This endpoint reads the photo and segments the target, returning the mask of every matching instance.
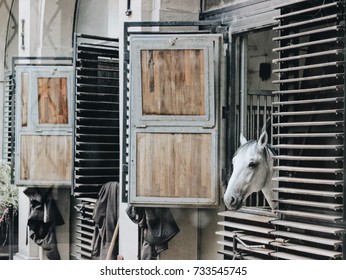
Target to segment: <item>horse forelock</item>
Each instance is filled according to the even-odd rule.
[[[234,155],[234,157],[240,153],[245,153],[249,151],[247,150],[253,149],[257,149],[257,141],[255,140],[249,140],[249,141],[239,147],[236,151]],[[264,148],[263,153],[265,161],[268,161],[271,156],[275,155],[275,153],[272,148],[269,144],[266,144]]]

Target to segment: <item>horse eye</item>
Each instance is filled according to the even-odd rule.
[[[255,168],[257,165],[257,163],[255,162],[250,162],[248,166],[250,168]]]

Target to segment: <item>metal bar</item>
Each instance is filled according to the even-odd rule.
[[[304,212],[300,211],[282,210],[274,210],[274,212],[279,214],[286,215],[292,217],[298,217],[305,218],[311,220],[319,220],[326,221],[334,223],[341,220],[342,219],[342,215],[335,215],[337,214],[331,215],[315,213]]]
[[[275,199],[272,201],[274,201],[285,204],[292,205],[296,205],[308,207],[320,208],[332,210],[334,211],[342,209],[342,204],[331,203],[317,202],[309,201],[301,199],[300,200],[290,199]]]
[[[332,85],[334,86],[329,86],[321,87],[315,88],[317,87],[302,89],[292,89],[275,91],[274,90],[273,94],[287,94],[312,93],[327,91],[340,91],[344,90],[344,85]],[[304,100],[301,101],[304,102]],[[316,100],[318,100],[317,98]]]
[[[287,62],[288,61],[296,60],[309,58],[321,56],[334,55],[338,55],[343,53],[343,49],[337,48],[339,49],[335,49],[326,51],[310,53],[302,55],[294,55],[286,57],[279,58],[277,59],[273,59],[273,63]]]
[[[79,38],[91,39],[96,40],[101,40],[108,41],[119,42],[119,39],[117,38],[104,37],[100,36],[92,35],[77,33],[74,35]]]
[[[344,183],[343,182],[342,180],[335,180],[317,179],[305,178],[287,177],[282,176],[280,177],[273,177],[273,181],[282,182],[301,183],[312,184],[323,185],[340,186]]]
[[[317,156],[294,156],[284,155],[280,155],[278,156],[274,156],[274,159],[290,160],[295,161],[302,161],[300,160],[309,161],[332,161],[336,162],[344,160],[343,159],[343,157],[339,156],[327,156],[323,157]]]
[[[343,171],[343,169],[337,168],[318,168],[312,167],[314,168],[308,167],[303,167],[285,166],[277,166],[273,167],[274,170],[287,171],[301,172],[320,173],[342,173]]]
[[[297,38],[305,36],[309,36],[313,34],[324,33],[324,32],[333,31],[338,31],[346,27],[343,25],[333,25],[335,26],[331,26],[313,30],[311,30],[303,32],[298,32],[293,34],[277,37],[275,37],[271,40],[276,41],[278,41],[290,39]]]
[[[241,114],[240,119],[240,132],[246,137],[248,133],[247,128],[247,120],[246,122],[247,115],[246,117],[247,111],[247,35],[245,35],[241,37],[241,47],[240,51],[241,55],[241,59],[240,80],[241,78],[240,85],[240,104],[241,108],[240,110]]]
[[[340,192],[323,191],[306,189],[298,189],[279,187],[281,188],[273,188],[274,193],[275,192],[284,193],[296,194],[313,196],[328,197],[334,198],[343,197],[343,194]]]
[[[298,221],[281,220],[277,219],[270,222],[275,226],[282,226],[287,228],[291,228],[305,230],[319,232],[323,233],[336,235],[341,234],[345,232],[345,228],[337,227],[330,227],[328,226],[311,223],[297,222]]]
[[[343,125],[344,122],[342,121],[320,121],[318,122],[293,122],[281,123],[277,123],[273,124],[273,126],[278,127],[285,127],[302,126],[334,126]]]
[[[282,14],[278,16],[275,16],[274,19],[277,20],[285,18],[303,14],[304,13],[315,11],[320,11],[320,10],[332,7],[337,7],[343,1],[335,1],[335,2],[324,4],[317,4],[317,6],[311,8],[303,9],[293,12]],[[287,4],[289,3],[287,3],[281,6],[274,7],[277,9],[291,6],[293,5],[291,4],[296,4],[298,1],[295,2]],[[302,2],[306,1],[307,0],[303,0]]]
[[[323,110],[305,111],[295,111],[283,112],[273,113],[274,116],[291,116],[304,115],[327,114],[338,114],[343,113],[344,109],[331,109],[329,110]]]
[[[273,30],[279,30],[288,29],[304,25],[312,24],[317,23],[323,21],[331,20],[335,19],[336,20],[338,19],[343,15],[339,14],[333,14],[331,15],[330,15],[322,17],[318,17],[313,19],[302,21],[297,22],[289,24],[284,25],[280,25],[276,27],[273,28]]]
[[[310,145],[292,144],[279,144],[281,145],[276,145],[272,146],[275,148],[286,149],[303,149],[301,150],[308,149],[317,149],[324,150],[331,149],[335,150],[340,149],[340,151],[343,147],[343,145]]]
[[[281,73],[294,71],[310,69],[322,68],[326,67],[337,66],[341,66],[345,63],[342,61],[332,61],[334,62],[320,63],[307,65],[295,67],[282,68],[275,70],[273,70],[273,73]]]
[[[274,48],[273,50],[274,52],[287,51],[285,50],[299,49],[305,47],[309,47],[315,45],[327,44],[332,43],[337,43],[344,40],[344,37],[334,37],[336,38],[331,38],[319,40],[296,44],[284,46],[285,47]]]
[[[344,75],[344,73],[334,73],[332,74],[328,74],[313,76],[301,77],[297,78],[285,79],[277,80],[273,80],[273,83],[279,84],[279,83],[283,84],[284,83],[291,83],[305,81],[317,80],[326,79],[332,79],[330,78],[338,79],[343,77]]]

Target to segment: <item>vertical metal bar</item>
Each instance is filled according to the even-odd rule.
[[[346,163],[346,141],[344,136],[343,151],[343,199],[343,220],[345,226],[346,220]],[[344,233],[342,238],[343,240],[342,244],[343,258],[345,261],[346,257],[346,233]],[[345,67],[346,63],[345,46],[344,47],[344,77],[346,74],[346,69]],[[346,80],[345,78],[344,81],[344,97],[345,99]],[[344,111],[345,113],[346,111],[346,102],[344,102]],[[346,115],[344,112],[344,124],[346,123]],[[344,38],[346,38],[346,29],[344,29]],[[344,6],[344,14],[343,12],[344,16],[346,12],[346,6]],[[344,135],[345,133],[345,125],[343,126],[344,130]]]
[[[247,125],[247,46],[248,40],[247,35],[243,35],[241,38],[240,52],[241,54],[240,76],[240,110],[241,114],[240,119],[240,130],[243,134],[243,135],[247,137],[248,136]]]
[[[123,98],[122,103],[123,101],[122,111],[123,109],[122,116],[122,144],[123,142],[122,149],[122,184],[121,188],[122,188],[121,194],[122,198],[121,198],[123,203],[128,202],[128,194],[126,188],[126,180],[128,173],[128,167],[126,163],[127,161],[127,134],[128,126],[127,128],[128,96],[128,88],[127,90],[128,82],[128,71],[127,71],[129,60],[128,62],[129,57],[128,50],[129,29],[129,25],[126,21],[124,24],[123,45]]]

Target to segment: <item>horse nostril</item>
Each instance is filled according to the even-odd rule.
[[[236,198],[233,196],[231,196],[230,201],[230,205],[232,205],[236,204]]]

